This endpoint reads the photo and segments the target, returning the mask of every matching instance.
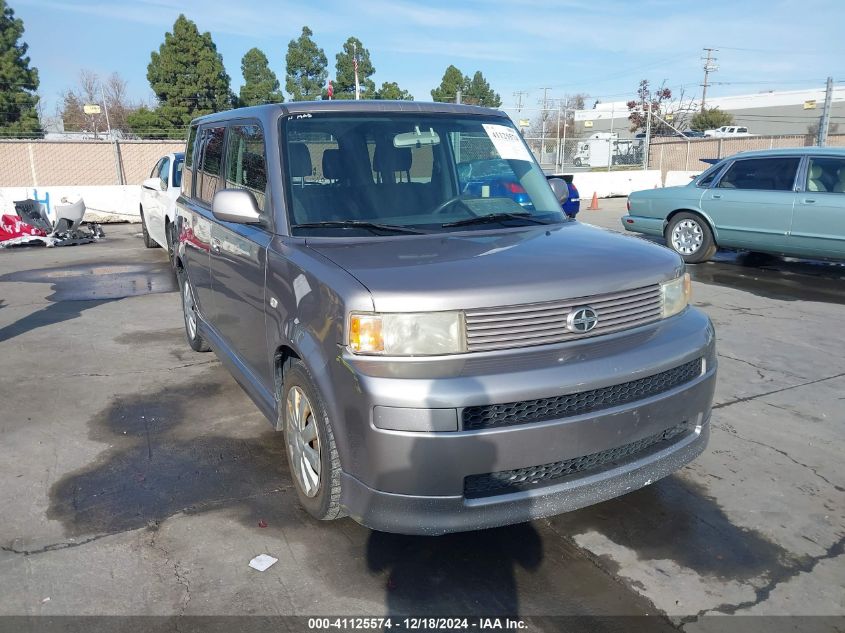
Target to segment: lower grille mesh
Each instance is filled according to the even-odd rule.
[[[662,432],[622,446],[604,451],[566,460],[537,466],[485,474],[468,476],[464,481],[464,497],[469,498],[477,498],[519,491],[556,483],[561,479],[576,474],[582,474],[611,464],[644,451],[661,443],[669,441],[685,433],[690,428],[684,423],[670,428]]]
[[[463,430],[476,430],[557,419],[578,415],[640,400],[669,390],[693,379],[701,374],[702,361],[700,358],[658,374],[620,384],[567,395],[510,403],[468,407],[462,411]]]

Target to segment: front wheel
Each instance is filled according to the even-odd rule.
[[[666,228],[665,235],[667,245],[680,255],[686,263],[700,263],[709,260],[718,249],[709,226],[701,217],[693,213],[681,212],[673,217]]]
[[[281,427],[284,431],[290,470],[300,503],[311,516],[319,520],[332,520],[345,515],[340,504],[341,492],[341,468],[330,421],[321,397],[305,365],[298,359],[291,359],[286,364],[280,401]]]

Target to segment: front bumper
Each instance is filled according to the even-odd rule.
[[[354,380],[337,394],[344,407],[335,434],[347,442],[340,448],[344,482],[342,503],[353,518],[374,529],[408,533],[434,534],[502,525],[576,509],[635,489],[668,474],[695,458],[706,446],[716,371],[713,328],[706,316],[692,308],[671,319],[634,330],[573,343],[496,353],[466,355],[449,361],[412,360],[403,362],[342,357],[343,377]],[[516,402],[606,387],[663,372],[696,359],[703,359],[705,372],[679,386],[633,402],[558,419],[469,431],[461,427],[462,408],[497,403]],[[539,487],[472,499],[465,494],[466,478],[516,469],[532,468],[599,453],[644,440],[679,424],[687,424],[687,432],[662,444],[573,476],[551,480]],[[397,430],[409,421],[421,425],[418,431]],[[391,409],[402,419],[391,428]]]
[[[533,520],[579,509],[637,490],[675,472],[693,460],[704,451],[709,440],[710,426],[708,418],[697,430],[672,445],[586,476],[536,489],[477,499],[466,499],[461,496],[423,496],[394,494],[372,489],[347,473],[343,473],[343,502],[350,515],[361,524],[379,531],[436,536],[452,532],[490,528]]]

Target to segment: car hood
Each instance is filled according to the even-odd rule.
[[[637,238],[618,234],[580,223],[568,223],[551,227],[533,227],[515,230],[452,233],[418,237],[376,238],[339,243],[333,240],[307,240],[308,246],[353,275],[370,291],[377,311],[430,311],[489,307],[584,297],[658,283],[679,276],[683,270],[683,261],[670,250]]]

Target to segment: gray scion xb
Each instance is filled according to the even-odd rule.
[[[416,102],[323,101],[260,106],[201,117],[190,125],[176,225],[174,261],[180,281],[187,337],[194,351],[213,349],[258,407],[285,436],[290,471],[302,506],[318,520],[348,515],[374,529],[405,533],[436,534],[509,524],[572,510],[635,490],[669,474],[694,459],[706,447],[716,371],[713,326],[705,315],[689,306],[690,283],[680,256],[666,248],[568,220],[561,208],[566,183],[547,180],[506,114],[485,108]]]

